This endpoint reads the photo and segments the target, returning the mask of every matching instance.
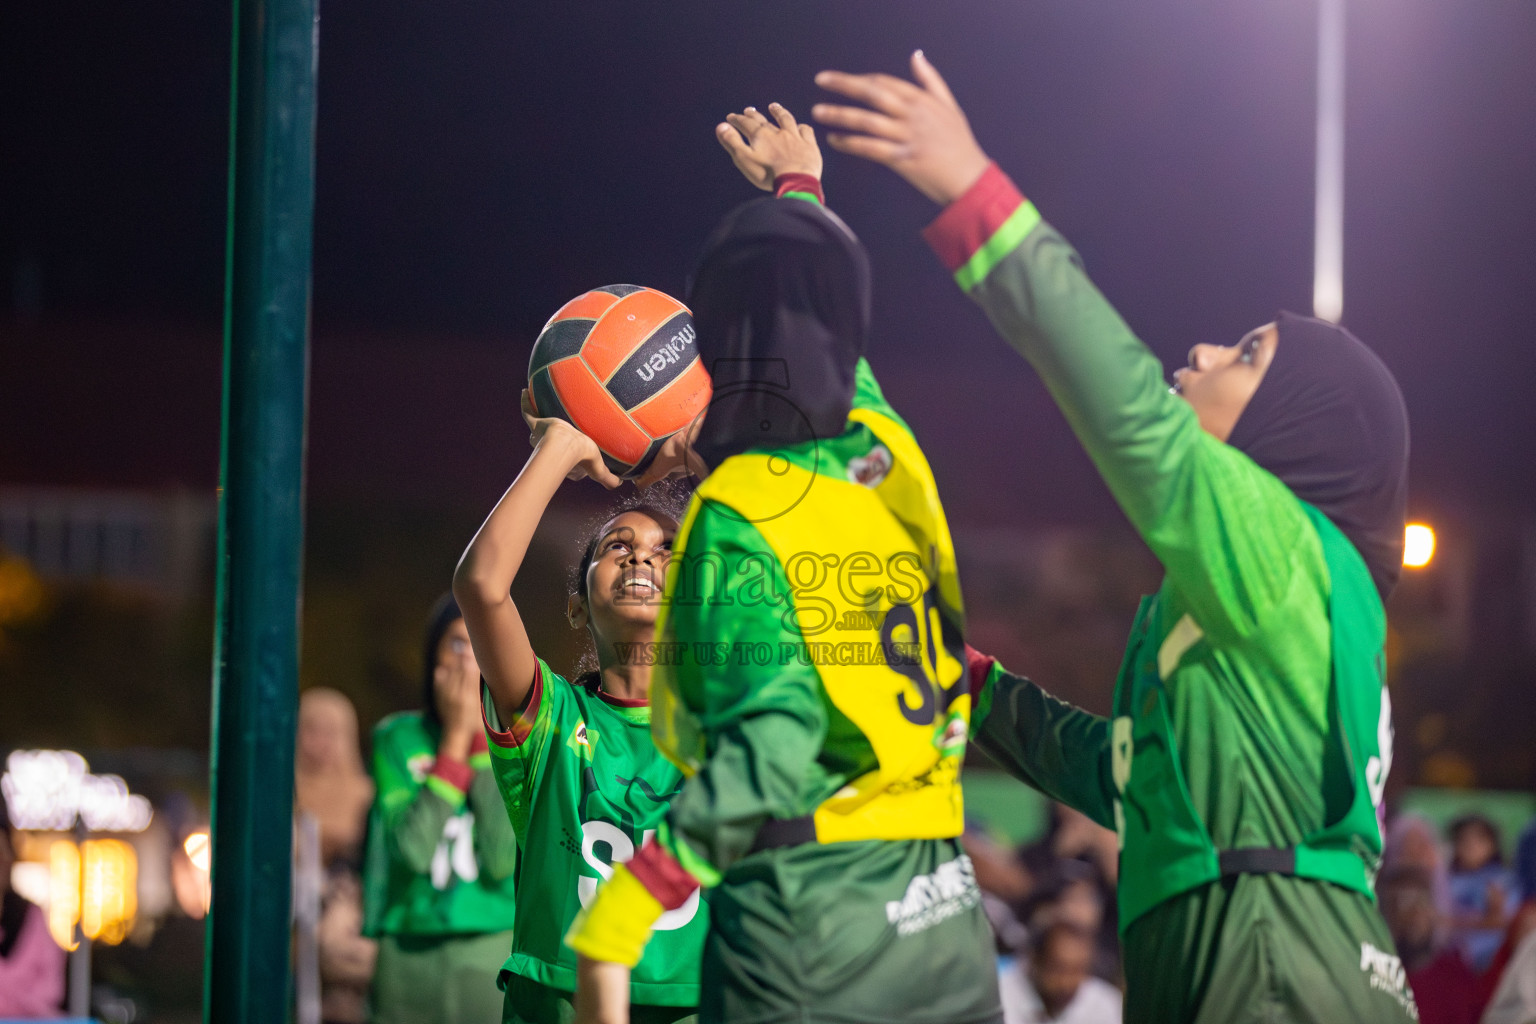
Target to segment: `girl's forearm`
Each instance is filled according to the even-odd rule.
[[[488,689],[503,722],[511,722],[524,704],[537,672],[537,659],[509,590],[520,569],[535,530],[557,489],[578,462],[573,446],[556,434],[541,438],[527,464],[497,504],[464,553],[454,575],[453,589]]]
[[[489,605],[508,599],[509,589],[519,570],[537,526],[555,493],[575,464],[572,447],[555,435],[542,440],[518,476],[496,505],[462,556],[454,578],[454,593],[462,608],[466,602]]]

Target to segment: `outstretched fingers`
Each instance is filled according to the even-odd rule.
[[[750,142],[755,139],[756,135],[770,125],[766,118],[753,107],[746,107],[742,113],[732,113],[727,115],[726,120],[735,128]]]
[[[830,146],[842,152],[888,166],[896,164],[909,154],[905,143],[882,139],[867,135],[849,135],[829,133],[826,138]]]
[[[952,108],[958,109],[958,104],[942,76],[926,57],[922,50],[918,49],[913,52],[910,63],[914,78],[932,95]]]
[[[812,107],[812,115],[826,127],[861,133],[896,141],[905,141],[908,136],[906,127],[900,120],[865,108],[823,103]]]
[[[731,123],[723,122],[716,126],[716,137],[722,146],[739,166],[741,158],[750,153],[750,146],[739,131]]]
[[[797,121],[791,112],[781,104],[775,102],[769,104],[769,111],[777,123],[778,127],[784,130],[793,131],[797,129]]]
[[[911,83],[891,75],[880,73],[854,75],[837,71],[822,71],[815,76],[815,84],[829,91],[838,93],[867,104],[888,115],[897,116],[915,99],[921,95],[922,90]]]

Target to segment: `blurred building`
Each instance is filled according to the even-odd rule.
[[[180,489],[159,491],[70,489],[43,487],[0,487],[0,550],[25,561],[44,582],[62,584],[104,584],[181,604],[198,594],[211,561],[216,529],[216,508],[213,496]]]

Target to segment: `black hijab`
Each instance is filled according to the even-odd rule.
[[[856,363],[865,347],[870,315],[870,271],[864,247],[842,221],[822,206],[798,199],[760,199],[736,208],[724,218],[708,240],[688,298],[698,331],[697,348],[714,385],[714,397],[694,447],[710,467],[750,448],[777,447],[841,435],[852,404]]]
[[[1278,316],[1278,345],[1265,376],[1231,433],[1228,442],[1279,478],[1301,499],[1318,508],[1350,539],[1363,558],[1384,601],[1401,574],[1407,482],[1408,426],[1405,403],[1395,380],[1381,360],[1347,330],[1326,322],[1283,312]]]

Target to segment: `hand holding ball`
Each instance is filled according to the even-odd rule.
[[[619,284],[591,290],[567,302],[546,324],[533,348],[529,366],[529,388],[537,417],[557,417],[570,423],[597,444],[610,471],[630,479],[643,473],[665,440],[705,410],[711,398],[711,381],[698,355],[691,313],[681,302],[653,288]]]

